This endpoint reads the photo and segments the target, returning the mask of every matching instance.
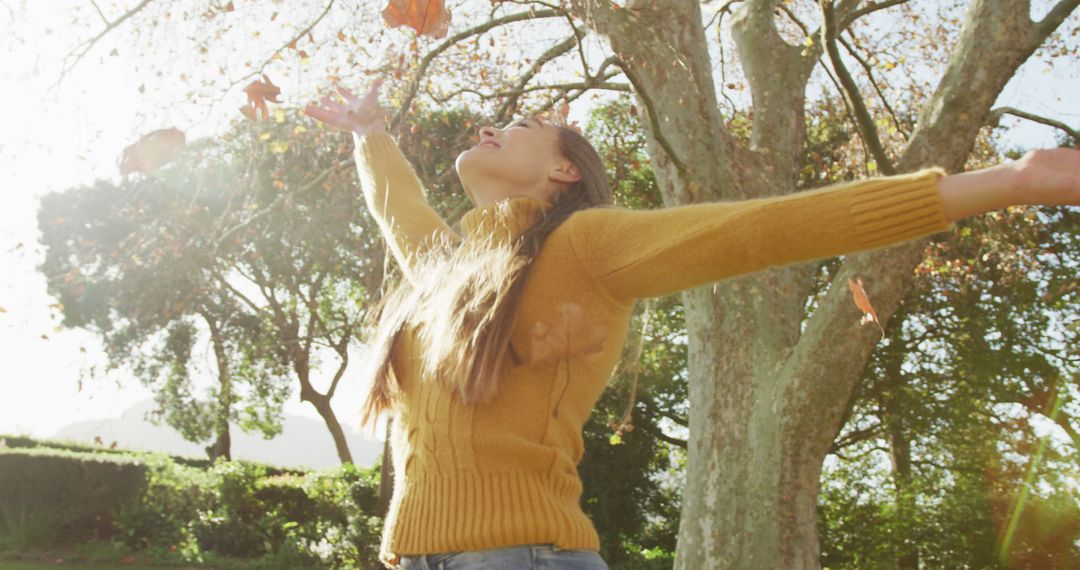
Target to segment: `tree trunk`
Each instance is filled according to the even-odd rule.
[[[897,520],[899,531],[897,539],[896,566],[897,570],[917,570],[919,566],[919,554],[914,534],[916,527],[916,494],[912,486],[911,443],[903,417],[903,395],[906,383],[901,369],[903,353],[892,353],[886,365],[883,389],[879,395],[881,408],[881,416],[889,446],[893,482],[895,487]]]
[[[233,405],[233,398],[230,372],[224,339],[216,321],[207,314],[203,314],[209,326],[218,372],[219,390],[215,421],[215,441],[205,449],[211,461],[221,458],[231,461],[231,441],[229,421]]]
[[[381,466],[380,469],[380,494],[377,509],[380,517],[385,517],[388,511],[393,492],[394,478],[394,468],[390,441],[392,430],[392,422],[396,420],[392,416],[388,421],[385,435]]]
[[[352,463],[353,461],[341,424],[336,420],[336,416],[330,404],[330,399],[324,395],[319,394],[313,399],[309,400],[314,406],[326,424],[332,436],[339,459],[343,463]]]
[[[296,370],[301,387],[300,401],[307,401],[313,405],[331,433],[339,460],[343,463],[354,463],[342,428],[336,417],[331,405],[331,399],[328,395],[317,392],[311,384],[309,375],[310,371],[305,358],[296,364]]]
[[[819,560],[816,506],[822,463],[848,411],[860,374],[877,340],[877,333],[861,327],[845,279],[856,271],[865,277],[880,318],[886,323],[910,284],[910,273],[921,258],[924,239],[886,250],[852,256],[802,329],[803,311],[812,282],[812,267],[800,266],[778,269],[684,292],[689,345],[689,433],[687,475],[675,568],[818,569]],[[573,0],[573,11],[593,30],[608,39],[639,100],[653,165],[666,206],[790,193],[794,190],[804,142],[804,96],[807,80],[821,53],[820,40],[807,48],[787,44],[776,31],[774,13],[779,0],[745,0],[732,18],[732,28],[753,97],[753,128],[749,148],[731,137],[720,114],[697,0],[629,0],[622,9],[602,0]],[[1026,0],[974,0],[970,6],[949,65],[897,165],[898,173],[936,164],[954,172],[962,167],[993,101],[1017,68],[1078,3],[1064,0],[1041,22],[1031,23]],[[842,21],[859,2],[839,2],[837,18]]]

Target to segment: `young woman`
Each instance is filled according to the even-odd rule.
[[[582,489],[576,468],[583,456],[582,427],[618,362],[635,302],[774,266],[883,247],[951,228],[957,219],[1014,204],[1080,204],[1080,149],[1037,150],[1012,163],[952,176],[937,167],[899,176],[881,177],[768,199],[697,204],[653,210],[615,209],[601,160],[593,148],[577,131],[533,119],[518,120],[503,128],[483,127],[479,143],[459,155],[455,168],[474,207],[463,216],[457,233],[426,204],[423,189],[406,159],[383,128],[377,83],[362,99],[339,87],[344,104],[327,97],[304,111],[312,117],[354,134],[356,163],[366,200],[404,277],[383,298],[368,348],[371,393],[364,407],[363,424],[390,410],[394,489],[379,555],[389,569],[604,569],[597,533],[578,503]]]

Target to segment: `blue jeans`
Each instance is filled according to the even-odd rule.
[[[563,549],[553,544],[529,544],[503,548],[410,556],[402,555],[398,565],[403,570],[610,570],[597,552],[589,550]]]

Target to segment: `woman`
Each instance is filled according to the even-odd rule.
[[[951,228],[957,219],[1013,204],[1080,204],[1080,151],[1068,149],[1034,150],[1016,162],[952,176],[936,168],[898,176],[877,178],[774,198],[643,210],[615,209],[599,156],[576,131],[533,119],[518,120],[505,128],[482,127],[479,143],[458,156],[456,169],[474,207],[461,218],[459,235],[426,204],[419,180],[382,125],[377,83],[362,99],[339,87],[345,105],[328,98],[304,111],[324,123],[354,132],[356,161],[367,203],[405,277],[383,299],[369,349],[372,390],[364,408],[364,424],[385,410],[394,412],[391,446],[396,480],[379,555],[389,568],[605,569],[596,531],[579,506],[581,487],[576,468],[583,454],[581,429],[619,359],[634,302],[779,265],[883,247]]]

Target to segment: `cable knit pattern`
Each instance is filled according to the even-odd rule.
[[[583,456],[582,428],[619,361],[635,299],[662,295],[774,266],[885,246],[950,228],[944,217],[937,181],[945,173],[935,168],[899,176],[875,178],[779,197],[745,201],[696,204],[653,210],[598,208],[577,212],[547,237],[527,277],[511,338],[513,349],[525,359],[521,366],[508,361],[500,372],[498,396],[488,404],[465,406],[439,382],[419,380],[421,350],[413,330],[404,334],[391,360],[403,394],[395,404],[391,441],[395,483],[380,550],[380,559],[391,569],[399,556],[486,549],[533,543],[554,543],[562,548],[599,550],[599,536],[580,506],[582,486],[576,469]],[[395,257],[409,275],[412,256],[434,239],[512,239],[539,220],[550,204],[528,197],[513,197],[468,211],[459,223],[463,236],[454,232],[427,204],[412,168],[387,134],[357,137],[356,158],[365,197]],[[533,332],[560,326],[579,326],[589,331],[562,330],[567,336],[595,339],[596,330],[605,331],[598,349],[564,353],[560,358],[531,358]]]

